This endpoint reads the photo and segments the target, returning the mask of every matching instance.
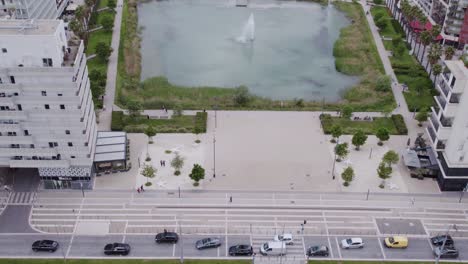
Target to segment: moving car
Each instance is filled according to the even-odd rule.
[[[55,252],[58,248],[59,247],[59,243],[55,241],[51,240],[37,240],[39,241],[35,241],[32,245],[32,250],[36,252],[38,251],[42,251]]]
[[[275,241],[270,241],[272,242],[267,242],[261,245],[260,248],[260,253],[263,255],[268,255],[275,256],[286,255],[287,251],[286,244],[285,242]]]
[[[449,246],[454,245],[454,242],[451,236],[449,235],[438,235],[440,236],[435,236],[431,238],[431,242],[433,245],[440,246],[443,244],[445,239],[446,239],[445,246]]]
[[[284,234],[280,235],[275,235],[274,240],[274,241],[278,241],[281,242],[281,241],[286,243],[286,245],[293,245],[293,239],[292,234]]]
[[[178,241],[178,237],[177,233],[173,232],[168,232],[166,231],[162,233],[158,233],[155,237],[155,242],[158,243],[177,243]]]
[[[384,245],[389,248],[407,248],[408,246],[408,238],[403,236],[391,236],[393,237],[388,237],[384,239]]]
[[[108,244],[104,247],[104,251],[105,255],[128,255],[131,249],[129,244],[123,243],[110,243],[112,244]]]
[[[341,242],[341,247],[344,249],[351,249],[362,248],[364,247],[364,243],[362,239],[360,238],[346,238],[348,239],[343,239]]]
[[[433,251],[435,256],[441,258],[458,258],[459,254],[458,250],[452,246],[444,247],[443,250],[441,246],[439,247],[435,247]]]
[[[239,244],[240,245],[231,246],[229,249],[229,255],[232,256],[251,256],[253,253],[253,249],[251,245],[247,245]]]
[[[195,245],[197,249],[202,250],[200,249],[215,248],[221,246],[221,242],[220,239],[216,238],[203,238],[205,239],[198,240]]]
[[[307,255],[310,256],[325,256],[325,257],[329,256],[329,248],[326,246],[322,245],[318,245],[316,246],[311,246],[307,251]]]

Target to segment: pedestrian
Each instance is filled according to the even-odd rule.
[[[230,201],[228,202],[232,203],[232,196],[230,196]]]
[[[137,192],[140,193],[140,188],[137,188]]]
[[[398,107],[400,107],[400,103],[398,103]]]
[[[163,162],[164,161],[160,160],[160,166],[163,166]]]
[[[142,184],[141,187],[140,187],[142,192],[144,192],[144,188]]]
[[[167,107],[166,109],[165,107],[165,112],[168,113]]]
[[[165,167],[165,160],[162,161],[163,167]]]

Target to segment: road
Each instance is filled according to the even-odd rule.
[[[182,246],[185,258],[226,258],[228,246],[240,243],[252,244],[257,252],[262,243],[272,240],[274,234],[293,233],[294,245],[288,247],[288,252],[282,263],[299,263],[304,260],[305,252],[310,245],[325,244],[331,249],[331,259],[418,260],[432,260],[432,248],[429,242],[430,236],[444,233],[450,228],[450,233],[455,239],[460,252],[460,260],[468,261],[468,198],[459,203],[459,193],[424,194],[414,195],[404,194],[338,193],[224,191],[187,191],[180,194],[176,191],[147,191],[141,194],[127,190],[85,192],[84,198],[81,192],[67,191],[38,191],[28,206],[33,208],[29,219],[32,229],[10,230],[6,228],[0,229],[0,257],[45,257],[51,255],[31,252],[30,245],[36,239],[57,239],[62,246],[61,250],[53,253],[51,257],[84,258],[104,257],[102,251],[104,243],[125,241],[131,244],[133,249],[130,258],[176,258],[180,256]],[[153,236],[165,229],[177,232],[183,236],[177,245],[155,245]],[[384,237],[397,234],[409,236],[409,247],[405,249],[386,249],[381,242]],[[219,248],[202,251],[194,249],[195,240],[210,236],[219,237],[224,244]],[[358,250],[342,250],[338,247],[340,239],[359,236],[363,238],[367,246]],[[19,205],[9,205],[0,218],[0,222],[20,223],[23,219],[6,219],[9,206],[20,209]],[[257,255],[254,263],[275,263],[276,259]],[[301,223],[306,222],[302,230]]]

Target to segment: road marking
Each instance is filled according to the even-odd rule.
[[[335,240],[337,247],[338,251],[339,259],[342,259],[341,251],[340,246],[338,242],[338,240],[336,236],[335,235]]]
[[[229,211],[225,210],[225,256],[229,255],[228,254],[228,217],[227,212]],[[218,251],[218,257],[219,255],[219,250]],[[217,248],[219,249],[219,247]]]
[[[220,257],[220,247],[217,247],[217,256]]]
[[[302,241],[304,253],[305,256],[307,256],[306,246],[305,243],[304,236],[302,236]]]
[[[173,249],[172,256],[175,257],[175,253],[176,245],[174,242],[173,247]],[[181,247],[183,247],[183,243],[182,243]]]
[[[383,258],[386,259],[386,257],[382,243],[380,239],[381,238],[377,238],[377,243],[379,244],[382,254]]]
[[[327,240],[328,240],[329,247],[331,258],[334,258],[334,255],[333,250],[331,244],[330,238],[331,237],[327,236]]]

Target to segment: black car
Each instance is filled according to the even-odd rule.
[[[195,245],[197,249],[199,249],[216,248],[222,245],[220,239],[216,238],[203,238],[205,239],[198,240]]]
[[[162,233],[158,233],[155,237],[155,242],[158,243],[177,243],[178,241],[178,237],[177,233],[173,232],[168,232],[166,231]]]
[[[441,246],[439,247],[434,248],[434,254],[436,257],[445,258],[458,258],[459,254],[458,250],[452,246],[444,247],[443,250]]]
[[[325,256],[325,257],[329,256],[329,249],[327,246],[321,245],[317,245],[319,246],[314,246],[310,247],[307,251],[307,255],[310,256]]]
[[[431,238],[431,243],[436,246],[442,246],[444,242],[445,238],[446,239],[445,246],[450,246],[454,245],[454,242],[451,236],[449,235],[440,235]]]
[[[131,249],[129,244],[123,243],[110,243],[112,244],[107,244],[104,248],[104,253],[107,255],[128,255]]]
[[[54,252],[58,249],[59,245],[59,243],[55,241],[51,240],[38,240],[40,241],[35,241],[32,245],[32,250],[36,252],[39,251],[43,251]]]
[[[248,245],[244,245],[240,244],[240,245],[231,246],[229,249],[229,255],[232,256],[250,256],[253,254],[253,250],[252,246]]]

